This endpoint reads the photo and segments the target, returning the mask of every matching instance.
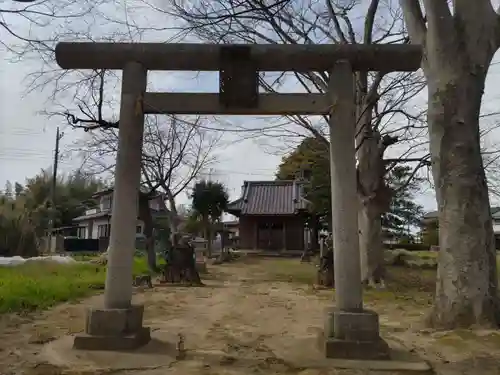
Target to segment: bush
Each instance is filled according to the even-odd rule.
[[[33,261],[14,267],[0,267],[0,313],[12,312],[33,311],[48,308],[60,302],[72,301],[92,294],[104,288],[106,270],[103,266],[86,263],[62,264],[51,262]],[[134,275],[147,273],[147,263],[142,259],[134,259]]]
[[[34,256],[38,255],[38,240],[35,229],[28,215],[23,212],[17,212],[12,205],[0,205],[0,256]]]
[[[437,269],[437,252],[419,251],[410,251],[403,249],[398,249],[396,250],[392,250],[386,251],[384,255],[385,261],[387,265],[405,267],[409,268],[424,269]]]

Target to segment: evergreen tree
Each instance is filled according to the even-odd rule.
[[[208,253],[211,254],[211,245],[213,224],[219,221],[223,213],[227,206],[229,197],[226,188],[222,183],[203,180],[195,184],[191,195],[192,201],[192,209],[198,214],[201,219],[205,234],[205,238],[208,242]]]
[[[14,255],[29,256],[36,255],[40,238],[45,235],[49,222],[50,217],[55,217],[55,227],[62,226],[71,226],[75,217],[83,214],[87,207],[95,205],[91,198],[94,193],[104,187],[103,183],[91,176],[87,176],[77,172],[61,178],[57,181],[55,207],[51,208],[49,202],[52,180],[51,172],[42,170],[39,174],[27,180],[25,186],[15,182],[13,194],[11,188],[0,198],[0,254],[5,255]]]
[[[387,183],[392,192],[392,197],[389,211],[382,216],[382,224],[385,236],[400,240],[413,241],[413,230],[420,225],[424,213],[422,206],[414,202],[415,197],[419,191],[423,179],[416,177],[412,177],[412,170],[409,166],[403,165],[393,167],[387,177]]]
[[[277,179],[294,179],[305,176],[305,198],[312,202],[312,212],[322,218],[329,221],[331,217],[331,186],[329,166],[329,145],[316,138],[308,137],[303,140],[296,149],[283,158],[276,175]],[[394,167],[387,175],[387,184],[392,193],[390,211],[382,216],[383,229],[386,235],[399,238],[410,237],[414,227],[419,225],[424,209],[413,201],[419,189],[423,179],[415,177],[410,178],[412,173],[411,167],[400,165]]]

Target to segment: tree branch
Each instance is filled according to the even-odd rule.
[[[412,43],[416,44],[425,45],[426,36],[427,30],[426,25],[426,21],[423,15],[419,0],[399,0],[400,4],[403,10],[403,13],[410,38]]]

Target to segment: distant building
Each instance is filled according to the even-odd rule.
[[[284,251],[302,251],[306,245],[307,234],[306,221],[308,213],[307,208],[309,203],[303,196],[304,183],[293,180],[278,180],[274,181],[244,181],[241,197],[228,205],[227,212],[239,217],[239,248],[279,252]]]
[[[110,237],[113,194],[113,188],[103,190],[94,194],[93,198],[99,200],[99,207],[87,210],[84,215],[74,218],[73,222],[78,226],[77,233],[78,238],[91,239],[98,239]],[[150,199],[149,203],[152,213],[153,218],[156,216],[165,216],[167,211],[163,194],[160,194]],[[143,237],[144,228],[144,224],[141,220],[137,219],[136,232],[136,237]]]
[[[432,211],[425,214],[422,221],[421,228],[421,234],[424,239],[430,232],[434,231],[437,236],[439,232],[438,211]],[[495,236],[496,246],[497,249],[500,249],[500,207],[491,207],[491,212],[493,223],[493,231]],[[434,245],[433,243],[429,245]]]

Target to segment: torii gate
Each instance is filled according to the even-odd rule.
[[[246,45],[127,43],[62,43],[56,46],[56,60],[62,69],[106,69],[123,71],[119,126],[119,143],[116,162],[114,199],[112,211],[111,233],[103,308],[89,310],[85,334],[75,337],[74,348],[81,349],[116,350],[136,348],[150,341],[150,330],[142,325],[143,306],[132,305],[132,270],[137,212],[137,200],[140,182],[144,119],[144,114],[281,115],[330,115],[330,150],[335,280],[335,308],[330,309],[321,344],[327,358],[383,359],[388,357],[388,345],[380,338],[378,315],[363,309],[358,233],[355,152],[355,131],[356,125],[354,71],[414,71],[419,68],[422,56],[421,47],[409,45],[306,45],[250,44]],[[146,93],[148,70],[195,71],[218,71],[220,75],[220,93]],[[258,92],[259,71],[329,72],[329,88],[327,94],[262,94]]]

